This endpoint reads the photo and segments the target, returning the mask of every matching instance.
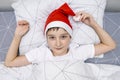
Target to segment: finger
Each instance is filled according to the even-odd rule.
[[[89,18],[89,14],[85,13],[83,16],[82,21],[84,21]]]
[[[81,15],[80,21],[82,21],[84,17],[84,14],[83,13],[79,14]]]
[[[20,20],[19,22],[18,20],[18,25],[29,25],[29,23],[25,20]]]
[[[85,14],[82,19],[82,21],[85,21],[85,18],[86,20],[88,16]]]

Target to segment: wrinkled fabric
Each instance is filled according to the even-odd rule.
[[[45,62],[38,64],[34,64],[22,67],[9,68],[3,65],[3,63],[0,64],[0,80],[118,80],[120,76],[120,66],[111,65],[101,64],[97,64],[85,63],[78,61],[57,61],[59,62],[47,61],[49,62]]]

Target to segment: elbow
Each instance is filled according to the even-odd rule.
[[[114,50],[116,47],[116,45],[114,45],[113,48]]]
[[[115,42],[111,45],[111,48],[112,50],[116,48],[116,46],[117,46]]]
[[[9,62],[5,61],[4,64],[6,67],[12,67],[11,64],[11,62]]]
[[[3,64],[7,67],[10,67],[10,64],[6,62]]]

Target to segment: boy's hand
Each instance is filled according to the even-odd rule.
[[[21,20],[20,22],[19,20],[15,31],[15,36],[21,37],[25,35],[29,30],[29,23],[25,20]]]
[[[81,22],[85,23],[87,25],[92,27],[95,23],[96,25],[96,22],[92,16],[92,15],[89,14],[85,12],[81,11],[76,13],[76,17],[80,17],[79,20]]]

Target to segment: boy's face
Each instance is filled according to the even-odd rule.
[[[54,56],[60,56],[66,54],[68,52],[68,48],[71,40],[71,38],[68,32],[63,29],[64,28],[60,28],[57,30],[58,29],[52,30],[54,29],[49,30],[46,35],[49,48],[50,48]]]

